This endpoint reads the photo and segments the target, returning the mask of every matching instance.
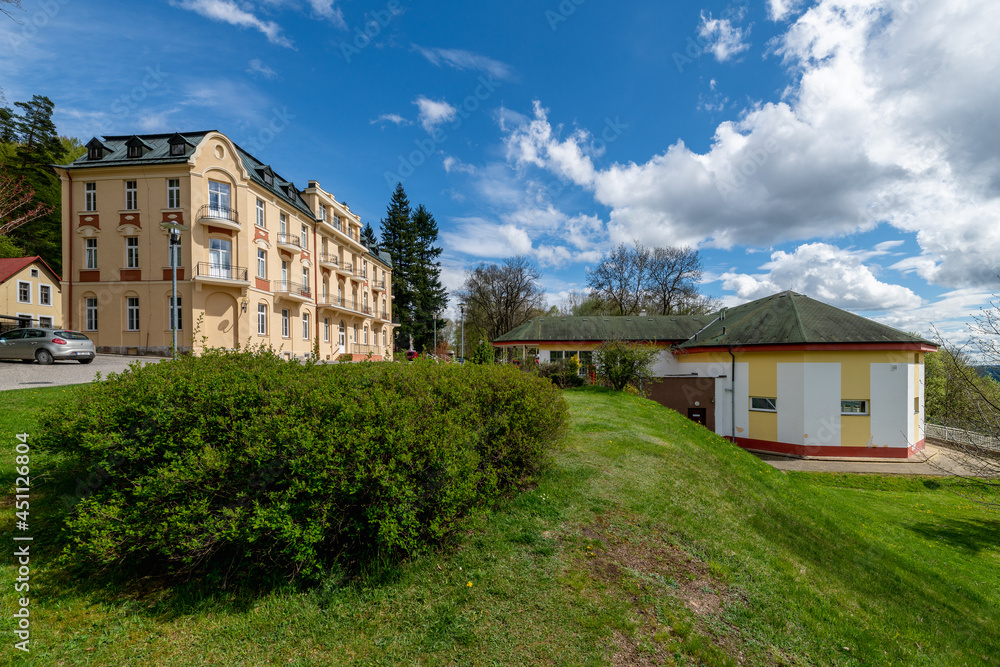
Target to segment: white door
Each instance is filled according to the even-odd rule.
[[[345,325],[343,321],[341,321],[339,327],[339,353],[343,354],[346,350],[346,330]]]
[[[222,239],[210,239],[210,251],[209,255],[210,265],[210,274],[212,277],[231,278],[231,241]]]
[[[224,218],[229,218],[230,200],[230,184],[213,181],[209,181],[209,203],[213,216]]]

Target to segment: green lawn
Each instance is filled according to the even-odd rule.
[[[568,390],[572,428],[557,452],[555,465],[538,483],[494,511],[470,518],[455,542],[434,553],[347,583],[334,578],[315,590],[228,591],[195,584],[165,588],[153,582],[108,582],[66,578],[50,566],[62,502],[42,495],[40,472],[54,461],[33,460],[32,517],[39,553],[32,561],[32,653],[14,656],[10,638],[1,653],[16,664],[57,665],[363,665],[708,664],[969,665],[1000,664],[1000,517],[957,495],[951,480],[784,473],[775,470],[691,422],[647,400],[597,389]],[[12,483],[13,433],[35,429],[37,410],[46,400],[58,400],[62,387],[0,393],[0,446],[4,484]],[[14,568],[6,560],[0,614],[9,620],[14,610]],[[12,499],[7,498],[2,526],[9,546],[13,519]]]

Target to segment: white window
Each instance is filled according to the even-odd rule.
[[[257,310],[257,318],[258,334],[262,336],[266,335],[267,329],[266,330],[267,320],[267,305],[259,302]]]
[[[139,268],[139,257],[138,253],[139,249],[138,244],[138,237],[126,237],[126,268],[132,269]]]
[[[369,326],[365,325],[363,331],[363,342],[366,346],[368,343],[368,327]]]
[[[382,346],[385,347],[386,345],[386,332],[383,328],[382,335]]]
[[[288,263],[286,260],[282,260],[281,265],[281,283],[288,283]]]
[[[318,204],[317,210],[317,214],[318,220],[322,221],[326,221],[326,206],[322,204]]]
[[[181,207],[180,198],[180,179],[168,179],[167,184],[167,208],[173,209],[177,209]]]
[[[304,288],[308,289],[309,283],[309,267],[302,267],[302,282]]]
[[[87,269],[97,269],[97,239],[89,238],[85,240],[85,265]]]
[[[178,242],[173,244],[169,242],[169,236],[168,239],[168,267],[172,268],[174,267],[182,267],[181,254],[181,244],[179,240],[179,234],[178,237]]]
[[[125,210],[138,210],[137,199],[137,182],[133,180],[125,181]]]
[[[841,400],[841,415],[865,415],[869,414],[868,400]]]
[[[287,217],[285,213],[279,213],[279,234],[284,235],[287,233]]]
[[[96,183],[92,182],[85,183],[85,211],[92,212],[97,211],[96,200]]]
[[[289,311],[286,309],[282,309],[282,336],[288,339],[289,335]]]
[[[262,228],[266,228],[265,221],[265,206],[264,201],[257,197],[256,202],[256,225]]]
[[[259,248],[257,250],[257,277],[262,279],[266,279],[266,250]]]
[[[330,342],[330,321],[328,317],[324,319],[324,342]]]
[[[91,331],[96,331],[98,328],[98,301],[96,297],[87,297],[85,300],[85,314],[86,330]]]
[[[776,412],[776,398],[756,397],[751,397],[750,402],[751,400],[750,410],[757,411]]]
[[[168,299],[169,317],[171,324],[171,331],[175,328],[178,330],[182,330],[182,317],[181,313],[182,303],[182,297],[178,295],[176,305],[175,307],[172,295]]]
[[[304,312],[302,318],[302,338],[307,341],[309,338],[310,329],[309,325],[310,315],[308,312]]]
[[[24,281],[18,281],[18,302],[29,304],[31,303],[31,283]]]
[[[126,301],[127,329],[129,331],[139,331],[139,301],[138,297],[127,297]]]
[[[33,278],[38,278],[39,276],[39,270],[35,268],[31,268],[33,269],[30,269],[30,276]]]
[[[228,214],[230,207],[230,184],[209,180],[209,205],[212,210],[216,211],[220,214]]]
[[[52,287],[48,285],[39,285],[39,305],[43,305],[48,306],[52,305],[51,297],[51,293]]]
[[[39,316],[39,327],[46,328],[53,328],[53,321],[51,317],[43,316]]]
[[[211,238],[209,252],[210,272],[213,277],[230,278],[232,246],[232,242],[227,239],[223,239]]]
[[[308,229],[304,224],[301,229],[301,247],[304,249],[308,249],[308,237],[307,235]]]

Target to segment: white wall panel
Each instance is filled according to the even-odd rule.
[[[731,398],[735,403],[735,415],[736,437],[749,437],[749,362],[737,362],[735,365],[735,391]]]
[[[913,398],[912,379],[913,370],[908,363],[872,363],[871,368],[871,419],[871,445],[877,447],[908,447],[910,443],[909,438],[912,432],[912,402]]]
[[[841,365],[837,363],[806,363],[804,367],[804,379],[803,394],[805,398],[804,413],[804,444],[811,446],[841,446],[841,417],[840,413],[841,389]]]
[[[804,416],[806,398],[804,394],[804,363],[777,363],[777,437],[779,442],[794,444],[804,444],[805,423]]]

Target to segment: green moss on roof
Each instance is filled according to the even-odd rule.
[[[929,341],[791,291],[787,291],[731,308],[721,310],[713,317],[713,321],[693,339],[687,341],[681,347],[741,346],[797,344],[866,343],[910,343],[934,345]]]
[[[495,343],[511,343],[541,341],[601,341],[615,339],[637,341],[662,341],[677,342],[686,340],[709,323],[713,316],[611,316],[563,317],[537,317],[496,339]]]

